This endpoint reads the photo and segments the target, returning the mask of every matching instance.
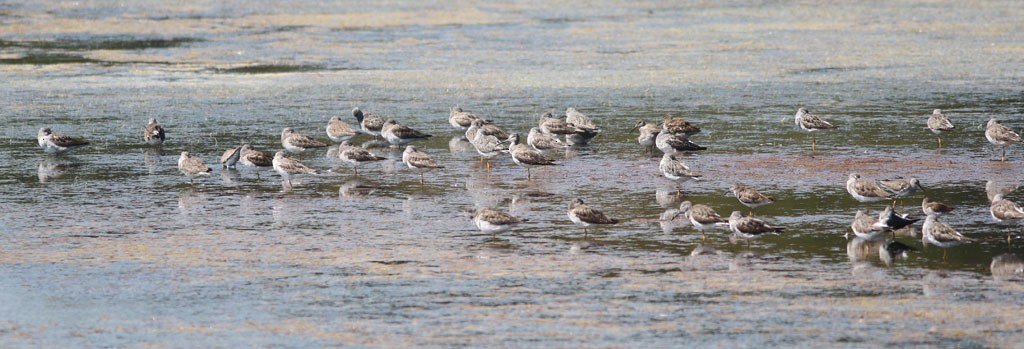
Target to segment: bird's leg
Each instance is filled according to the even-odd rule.
[[[424,175],[422,171],[420,174],[421,179],[420,182],[422,184],[424,184]]]
[[[1002,147],[1002,150],[1001,161],[1005,162],[1006,161],[1005,154],[1005,147]]]
[[[945,249],[943,249],[943,262],[946,262],[947,260],[947,250]]]
[[[527,168],[528,176],[528,180],[532,179],[531,178],[530,170],[531,169]]]
[[[938,147],[940,148],[942,147],[941,138],[940,136],[936,138],[938,138]]]

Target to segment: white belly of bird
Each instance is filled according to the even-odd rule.
[[[478,228],[478,229],[485,233],[494,234],[504,232],[510,230],[514,225],[496,225],[491,223],[484,220],[477,219],[473,221]]]
[[[590,226],[592,224],[583,221],[579,219],[579,217],[574,214],[571,213],[568,215],[571,221],[575,224],[586,228]]]

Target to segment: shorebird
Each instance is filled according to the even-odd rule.
[[[692,151],[706,150],[707,148],[696,144],[692,142],[686,137],[679,134],[673,134],[668,131],[663,129],[658,134],[655,139],[655,146],[664,153],[669,154],[677,154],[681,152]]]
[[[463,109],[459,107],[452,107],[450,113],[448,120],[450,125],[456,129],[462,131],[466,131],[471,125],[474,120],[483,120],[472,113],[463,111]]]
[[[297,132],[290,128],[283,128],[281,135],[281,142],[283,147],[290,152],[302,152],[309,148],[316,148],[327,147],[327,144],[316,140],[306,135]]]
[[[675,155],[666,153],[663,156],[659,164],[659,169],[663,176],[679,184],[694,179],[699,179],[702,175],[690,170],[682,160],[677,159]],[[682,189],[677,186],[677,197]]]
[[[554,135],[542,132],[538,127],[532,127],[529,132],[527,138],[527,144],[536,150],[542,152],[555,149],[562,149],[568,147],[567,145],[557,138]]]
[[[539,126],[540,130],[546,133],[560,135],[568,135],[585,132],[578,127],[559,118],[555,118],[551,112],[545,112],[540,116]]]
[[[147,124],[144,128],[144,140],[148,143],[152,145],[159,145],[163,143],[165,139],[165,132],[163,127],[157,123],[156,119],[151,117],[149,119]]]
[[[371,113],[364,113],[357,107],[353,109],[352,113],[359,125],[362,133],[369,134],[367,135],[381,136],[381,130],[386,120],[384,117]]]
[[[816,143],[815,132],[836,128],[832,124],[809,112],[804,108],[799,108],[795,116],[795,123],[802,129],[810,133],[812,137],[812,151],[814,151]]]
[[[220,158],[220,163],[222,164],[222,168],[235,168],[235,164],[240,160],[241,147],[234,147],[226,150]]]
[[[482,134],[496,137],[500,140],[505,140],[509,138],[509,133],[494,124],[480,118],[480,123],[472,122],[469,128],[466,129],[465,136],[467,140],[471,140],[476,137],[477,134]]]
[[[873,241],[880,237],[882,233],[887,231],[888,227],[881,223],[879,221],[876,217],[866,214],[864,210],[858,210],[855,215],[854,219],[851,224],[851,228],[855,236],[866,241]]]
[[[1024,219],[1024,210],[1017,204],[1007,199],[1003,198],[1002,194],[997,194],[992,202],[990,206],[990,215],[997,221],[1011,223],[1019,220]],[[1011,233],[1009,227],[1007,227],[1007,239],[1008,245],[1012,243],[1011,238]]]
[[[554,161],[548,158],[541,153],[533,149],[528,145],[520,143],[518,134],[513,134],[507,139],[510,144],[509,148],[509,152],[513,160],[516,164],[526,168],[528,173],[528,180],[532,179],[531,178],[530,168],[534,167],[541,166],[555,165]]]
[[[486,160],[486,164],[487,172],[490,173],[490,159],[504,152],[508,152],[508,146],[503,142],[494,136],[488,135],[483,132],[476,132],[475,137],[470,139],[470,143],[481,156],[481,160]],[[474,120],[472,127],[478,127],[483,124],[483,120]]]
[[[294,174],[317,174],[317,171],[308,167],[297,160],[285,157],[284,152],[278,150],[273,158],[272,163],[273,168],[282,176],[288,187],[291,187],[290,176]]]
[[[424,133],[404,125],[399,124],[395,121],[389,118],[384,124],[381,131],[381,136],[385,138],[391,145],[405,145],[414,141],[428,138],[432,136]]]
[[[644,146],[647,153],[653,153],[653,147],[654,147],[656,138],[660,132],[661,129],[655,125],[651,124],[647,124],[644,120],[638,120],[634,127],[630,130],[639,130],[638,144]]]
[[[673,117],[669,115],[664,116],[661,124],[661,128],[673,134],[680,134],[685,137],[689,137],[701,132],[700,128],[690,123],[681,117]]]
[[[183,151],[180,156],[178,162],[178,169],[186,176],[190,179],[190,184],[194,186],[194,177],[209,175],[212,170],[200,159],[191,155],[188,151]]]
[[[403,162],[410,168],[418,171],[421,178],[420,183],[424,184],[424,172],[434,169],[445,167],[440,165],[428,154],[417,150],[415,146],[408,145],[404,151],[402,158]]]
[[[708,206],[701,204],[693,204],[689,201],[685,201],[679,205],[682,212],[684,207],[689,207],[686,211],[691,223],[695,229],[699,231],[702,235],[702,238],[706,240],[705,230],[724,227],[728,227],[728,220],[721,217],[715,210]]]
[[[260,180],[260,167],[273,167],[273,158],[262,152],[254,149],[249,143],[246,143],[241,146],[239,160],[244,166],[254,167],[256,172],[258,181]]]
[[[946,116],[942,113],[941,109],[934,109],[932,114],[929,117],[927,121],[927,126],[931,132],[937,136],[938,144],[938,148],[942,146],[941,138],[941,134],[945,132],[952,131],[955,127]]]
[[[1006,161],[1005,152],[1006,147],[1013,144],[1022,142],[1021,136],[992,118],[988,121],[985,132],[986,139],[991,143],[1001,148],[1002,152],[1001,161]]]
[[[566,122],[571,123],[584,132],[566,135],[566,139],[569,144],[578,145],[585,145],[587,144],[600,133],[600,129],[593,122],[589,117],[570,106],[566,111]]]
[[[581,199],[575,197],[569,204],[567,214],[570,220],[576,225],[584,227],[585,237],[588,235],[588,229],[591,225],[606,224],[615,224],[620,222],[616,219],[609,218],[602,212],[592,208],[584,203]]]
[[[910,218],[908,213],[901,214],[897,214],[892,207],[886,206],[879,214],[878,219],[878,223],[886,227],[893,232],[895,238],[895,231],[915,223],[921,220],[920,218]]]
[[[911,178],[908,180],[900,178],[896,178],[894,179],[885,179],[877,181],[878,185],[883,189],[891,193],[891,197],[893,198],[893,208],[896,204],[896,200],[911,195],[919,189],[924,190],[917,178]]]
[[[527,221],[526,219],[519,218],[500,210],[488,208],[479,208],[481,209],[470,210],[472,217],[472,221],[481,232],[493,235],[507,231],[515,227],[520,223]]]
[[[967,238],[945,223],[938,221],[936,215],[928,215],[923,225],[922,229],[925,241],[931,244],[944,249],[957,246],[966,243],[970,243],[974,239]],[[943,260],[946,261],[946,251],[944,250]]]
[[[774,198],[763,194],[754,189],[744,185],[736,183],[731,185],[730,189],[735,197],[739,200],[741,204],[747,206],[750,210],[748,215],[753,217],[752,210],[758,207],[774,203],[775,202]]]
[[[38,132],[37,136],[39,146],[47,153],[55,154],[64,152],[88,145],[90,143],[82,139],[52,132],[50,128],[41,128]]]
[[[368,150],[361,147],[354,146],[350,141],[343,141],[339,146],[339,158],[343,161],[350,163],[355,174],[358,175],[358,166],[363,163],[385,160],[386,158],[377,156],[373,154]]]
[[[334,116],[329,119],[327,126],[325,128],[327,136],[334,142],[341,142],[349,140],[354,137],[357,133],[352,127],[342,120],[339,116]]]
[[[785,230],[784,228],[776,228],[759,219],[751,217],[744,217],[740,211],[733,211],[728,219],[728,224],[731,231],[741,238],[746,239],[748,246],[751,239],[755,239],[768,234],[777,234]]]
[[[926,196],[922,202],[922,210],[925,215],[932,216],[932,215],[939,216],[943,215],[950,212],[956,209],[943,203],[935,201],[930,201]]]
[[[863,179],[859,174],[851,173],[848,178],[846,185],[846,188],[848,192],[853,198],[862,203],[879,201],[891,199],[892,194],[881,188],[875,180]]]

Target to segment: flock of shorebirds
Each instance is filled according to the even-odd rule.
[[[464,132],[466,140],[475,148],[490,171],[490,160],[502,154],[509,154],[514,163],[527,169],[527,180],[532,179],[530,168],[556,164],[547,152],[590,143],[601,131],[589,117],[574,108],[567,108],[564,120],[548,112],[541,115],[538,126],[530,129],[524,144],[519,134],[507,132],[490,121],[456,107],[451,109],[448,120],[451,126]],[[325,129],[328,139],[339,144],[338,158],[352,167],[356,174],[360,165],[387,159],[349,141],[359,134],[380,137],[393,147],[405,145],[401,162],[419,173],[422,184],[425,172],[443,167],[427,153],[407,144],[432,136],[391,119],[354,108],[352,112],[358,126],[354,128],[337,116],[330,118]],[[917,179],[868,179],[854,173],[849,175],[845,188],[852,197],[862,203],[893,200],[876,218],[859,209],[850,227],[855,236],[866,241],[875,241],[922,220],[895,211],[896,201],[924,188]],[[785,230],[753,216],[753,209],[776,202],[773,198],[747,186],[734,183],[730,188],[734,196],[752,211],[747,215],[735,210],[726,219],[706,205],[683,201],[679,208],[662,214],[661,221],[676,221],[691,225],[704,236],[705,230],[727,229],[746,241]],[[667,117],[655,125],[639,120],[632,129],[639,131],[638,143],[653,154],[655,148],[663,152],[658,168],[663,176],[678,183],[702,177],[683,162],[681,154],[707,149],[690,141],[689,137],[701,132],[700,128],[681,117]],[[246,144],[226,150],[219,160],[223,167],[230,168],[239,163],[256,169],[258,179],[260,168],[271,167],[279,174],[286,189],[291,189],[291,176],[319,172],[285,154],[325,147],[329,144],[285,127],[279,136],[284,151],[278,151],[272,157]],[[926,215],[921,229],[924,242],[944,249],[973,241],[937,218],[953,210],[950,206],[924,198],[921,211]],[[496,234],[510,230],[525,220],[497,209],[479,208],[471,211],[473,222],[482,232]],[[1024,209],[1003,197],[1017,187],[989,188],[990,212],[993,218],[1000,222],[1024,219]],[[584,237],[592,225],[614,224],[619,222],[576,198],[568,204],[567,216],[572,222],[584,228]],[[47,127],[38,132],[38,145],[48,153],[60,153],[90,144],[83,139],[54,133]],[[992,118],[987,124],[985,134],[988,141],[1002,149],[1001,161],[1006,161],[1005,147],[1022,142],[1021,136]],[[814,152],[817,132],[836,128],[832,124],[800,107],[795,115],[795,124],[812,135],[811,147]],[[178,169],[194,184],[197,177],[208,175],[213,170],[197,157],[184,150],[178,160]],[[942,146],[941,134],[956,128],[941,111],[937,109],[928,117],[927,126],[938,137],[938,146]],[[166,138],[164,128],[151,117],[142,134],[145,142],[155,146],[162,145]],[[912,248],[893,239],[881,243],[880,254],[903,255]]]

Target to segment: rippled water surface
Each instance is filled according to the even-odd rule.
[[[1017,131],[1024,127],[1024,24],[1024,8],[1018,2],[876,2],[860,4],[769,3],[623,4],[617,2],[457,4],[304,2],[285,6],[275,2],[42,2],[0,5],[0,227],[0,347],[26,347],[595,346],[929,346],[1006,347],[1024,343],[1024,288],[1019,280],[1024,241],[1018,225],[999,225],[989,216],[985,182],[1017,183],[1023,179],[1024,146],[1008,147],[1006,163],[984,136],[983,124],[993,116]],[[401,163],[401,149],[371,148],[389,160],[362,167],[357,177],[336,156],[334,147],[293,155],[323,174],[297,178],[290,191],[273,171],[221,169],[216,160],[225,149],[247,142],[266,152],[278,151],[280,129],[290,127],[325,141],[324,125],[335,114],[354,126],[351,108],[386,115],[435,136],[416,145],[447,167],[420,177]],[[877,213],[886,203],[858,204],[843,189],[851,171],[871,178],[916,177],[926,186],[903,204],[916,217],[924,195],[957,207],[944,221],[978,242],[946,250],[922,247],[918,225],[897,239],[920,250],[890,264],[881,260],[876,246],[845,238],[857,208]],[[447,123],[448,109],[457,105],[524,135],[545,110],[561,116],[570,105],[594,118],[603,133],[589,145],[554,154],[560,165],[532,170],[532,180],[506,156],[494,159],[490,175],[473,149]],[[710,205],[723,214],[748,209],[726,194],[731,183],[751,184],[779,201],[754,213],[787,232],[750,243],[731,241],[725,231],[710,232],[705,240],[690,227],[659,221],[659,216],[684,200]],[[709,149],[684,159],[704,180],[684,183],[679,196],[629,130],[639,118],[654,122],[667,114],[685,117],[705,130],[691,139]],[[464,210],[492,206],[529,220],[512,232],[495,236],[478,232]],[[580,198],[623,223],[593,229],[587,237],[565,217],[570,199]],[[40,127],[89,139],[91,145],[59,156],[44,155],[33,138]],[[792,121],[798,107],[806,107],[840,127],[817,136],[817,150]],[[175,166],[184,149],[216,167],[193,187]],[[933,109],[941,107],[957,127],[939,148],[924,122]],[[160,148],[143,144],[140,130],[150,116],[167,127],[168,142]],[[353,140],[370,147],[375,139],[363,134]]]

